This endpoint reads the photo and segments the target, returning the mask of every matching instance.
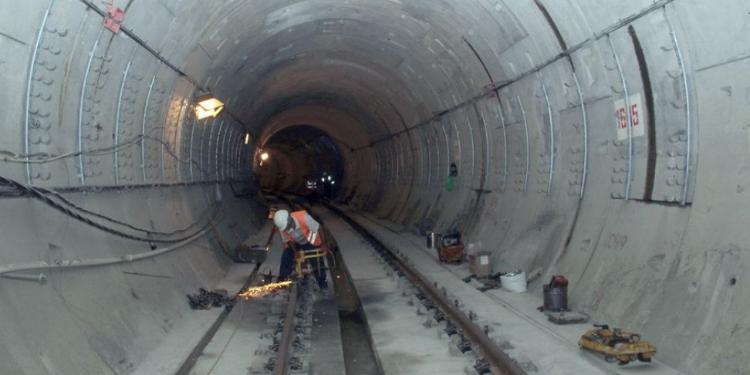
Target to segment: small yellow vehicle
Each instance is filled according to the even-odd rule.
[[[656,348],[648,342],[642,340],[639,334],[626,331],[616,328],[610,329],[608,325],[598,325],[594,324],[595,329],[588,330],[580,339],[578,343],[580,347],[598,353],[603,354],[605,359],[609,362],[617,361],[619,365],[624,365],[632,361],[638,360],[649,363],[656,352]]]

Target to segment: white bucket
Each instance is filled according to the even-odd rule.
[[[526,273],[523,271],[514,272],[508,273],[501,275],[501,284],[502,288],[506,290],[512,292],[521,293],[527,291],[527,282]]]

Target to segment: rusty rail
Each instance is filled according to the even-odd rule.
[[[295,282],[289,292],[289,301],[287,307],[281,339],[279,341],[279,345],[276,358],[274,364],[273,375],[285,375],[289,373],[290,348],[291,344],[294,340],[298,290],[298,286]]]
[[[328,209],[338,215],[385,256],[391,259],[394,263],[414,285],[418,287],[462,332],[467,339],[472,343],[474,348],[489,365],[493,374],[512,375],[527,374],[524,370],[489,338],[482,328],[478,326],[462,311],[458,308],[432,283],[428,280],[418,271],[409,265],[395,253],[374,236],[365,228],[345,213],[333,206],[325,204]]]

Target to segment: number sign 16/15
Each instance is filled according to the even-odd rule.
[[[637,137],[644,136],[645,119],[642,110],[642,102],[640,92],[629,96],[630,113],[632,124],[632,136]],[[628,138],[628,116],[626,110],[626,103],[624,99],[619,99],[614,102],[615,110],[615,115],[617,131],[617,140],[624,140]]]

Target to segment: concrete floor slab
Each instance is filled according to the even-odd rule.
[[[374,346],[386,374],[460,374],[474,363],[472,358],[451,354],[448,337],[441,337],[439,327],[426,328],[423,324],[427,317],[417,314],[417,305],[408,305],[409,300],[415,298],[403,295],[404,288],[410,287],[404,282],[389,274],[388,268],[380,263],[374,249],[340,219],[332,215],[323,215],[326,225],[335,235],[342,255],[351,274],[366,315]]]
[[[425,248],[422,238],[410,233],[396,231],[391,227],[383,225],[374,217],[348,213],[381,241],[392,248],[397,249],[414,263],[420,272],[429,279],[436,282],[466,306],[466,311],[470,310],[477,314],[481,322],[494,328],[491,337],[505,347],[506,352],[520,363],[537,369],[538,373],[549,374],[593,374],[597,373],[620,374],[640,373],[655,374],[675,374],[679,372],[657,361],[650,364],[636,363],[622,367],[606,363],[601,358],[577,348],[577,339],[591,326],[587,324],[559,326],[547,321],[544,315],[535,310],[541,303],[541,297],[528,293],[517,294],[496,290],[484,294],[473,286],[464,282],[462,278],[470,275],[466,266],[452,266],[440,264],[435,253]]]

